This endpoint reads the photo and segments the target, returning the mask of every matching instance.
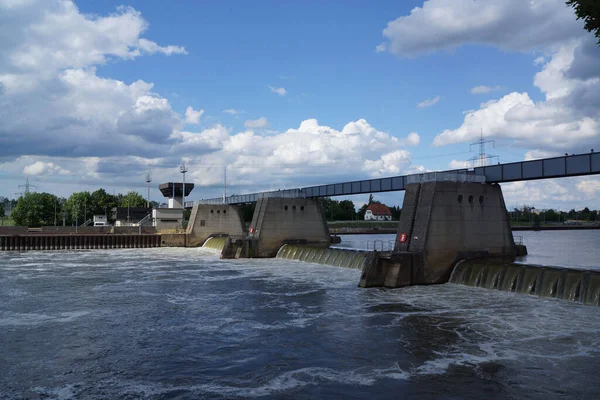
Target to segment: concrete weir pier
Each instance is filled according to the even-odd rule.
[[[243,219],[240,211],[239,206],[222,204],[215,205],[197,204],[193,206],[186,232],[188,237],[187,246],[192,247],[202,246],[208,238],[216,236],[225,236],[235,238],[243,238],[246,234]]]
[[[275,257],[280,248],[285,244],[298,244],[309,245],[313,247],[326,248],[331,244],[331,239],[328,226],[321,207],[317,199],[293,198],[263,198],[258,200],[249,230],[249,238],[252,248],[252,256],[260,258],[269,257]]]
[[[513,238],[508,215],[500,186],[494,183],[435,181],[407,184],[401,219],[399,223],[394,251],[380,254],[379,261],[363,271],[359,287],[400,287],[414,285],[446,283],[449,279],[453,268],[459,260],[477,257],[490,257],[511,260],[519,254],[519,249]]]

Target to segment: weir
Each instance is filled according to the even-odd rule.
[[[555,267],[507,263],[492,259],[486,260],[467,260],[459,262],[454,269],[449,280],[452,283],[484,288],[565,300],[591,305],[600,306],[600,272],[596,271],[583,270]]]
[[[372,252],[346,249],[318,248],[296,245],[285,244],[281,247],[276,256],[277,258],[307,262],[362,270],[377,261],[376,253]]]

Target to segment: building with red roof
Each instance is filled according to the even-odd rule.
[[[392,214],[389,208],[383,204],[379,204],[373,203],[368,206],[363,219],[368,220],[392,220]]]

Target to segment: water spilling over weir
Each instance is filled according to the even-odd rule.
[[[227,242],[228,238],[226,237],[211,237],[206,240],[202,247],[204,248],[208,248],[222,252]]]
[[[373,261],[373,253],[358,250],[336,249],[329,248],[325,249],[308,247],[286,244],[280,248],[276,257],[289,260],[303,261],[307,262],[362,270],[365,266]]]
[[[538,296],[559,299],[576,302],[580,302],[587,305],[600,305],[600,272],[594,271],[509,263],[500,263],[492,261],[475,260],[459,262],[455,267],[450,278],[450,282],[465,285]]]

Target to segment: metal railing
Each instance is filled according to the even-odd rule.
[[[486,181],[486,177],[484,175],[480,175],[470,174],[462,172],[431,172],[427,173],[417,174],[406,176],[407,184],[415,183],[436,182],[444,181],[455,182],[468,182],[483,183]]]
[[[367,241],[367,250],[376,251],[392,251],[394,248],[394,240],[374,240],[372,241]]]
[[[138,222],[138,226],[152,226],[152,220],[153,222],[152,214],[150,213],[147,215]]]
[[[82,224],[79,226],[84,227],[90,225],[92,223],[92,219],[89,219]]]

